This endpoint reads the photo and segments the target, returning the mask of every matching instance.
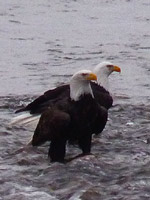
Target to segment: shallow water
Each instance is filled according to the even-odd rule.
[[[149,77],[150,73],[150,58],[149,54],[150,48],[150,35],[149,31],[150,21],[150,4],[149,0],[137,1],[129,0],[125,1],[117,0],[70,1],[66,0],[56,1],[47,0],[43,2],[42,0],[24,1],[13,1],[10,0],[1,2],[0,13],[0,36],[1,40],[0,55],[0,72],[1,76],[0,83],[0,120],[1,124],[0,129],[1,144],[0,147],[0,199],[30,200],[31,199],[59,199],[63,200],[68,199],[72,200],[76,199],[113,200],[124,200],[128,199],[133,200],[150,199],[150,137],[149,133],[150,127],[150,81]],[[37,148],[26,148],[25,145],[30,138],[33,132],[26,127],[15,127],[11,128],[8,124],[11,118],[15,116],[14,111],[21,105],[31,102],[36,96],[53,87],[61,83],[67,82],[72,74],[79,69],[87,68],[90,69],[103,60],[109,60],[121,67],[122,71],[120,75],[114,73],[110,78],[110,89],[114,98],[114,106],[109,113],[109,120],[106,127],[101,136],[93,138],[92,155],[77,159],[65,165],[57,163],[51,164],[47,158],[48,144]],[[68,157],[76,155],[80,152],[77,147],[68,146],[67,151]]]

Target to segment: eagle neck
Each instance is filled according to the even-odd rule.
[[[93,69],[94,72],[97,76],[97,84],[101,86],[107,90],[109,90],[109,83],[108,78],[111,73],[112,72],[106,71],[104,67],[100,68],[99,67],[98,65],[97,67],[95,67],[94,71]]]
[[[70,83],[70,96],[71,100],[78,101],[80,100],[81,96],[83,96],[87,94],[90,94],[94,99],[94,97],[91,86],[89,81],[82,81],[72,80]]]
[[[105,76],[99,77],[97,79],[97,84],[101,86],[107,90],[108,92],[109,88],[109,84],[108,77],[107,75],[103,75]]]

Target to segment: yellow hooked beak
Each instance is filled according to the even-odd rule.
[[[113,71],[120,72],[121,72],[121,71],[120,67],[116,66],[113,66]]]
[[[97,80],[97,76],[93,73],[90,73],[86,78],[86,80]]]

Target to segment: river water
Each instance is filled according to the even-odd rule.
[[[45,0],[19,1],[21,0],[8,1],[1,1],[0,12],[0,130],[0,199],[5,200],[15,199],[16,200],[34,200],[38,199],[45,200],[79,200],[150,200],[150,137],[149,133],[150,127],[150,33],[150,0],[100,0]],[[114,99],[114,106],[109,112],[109,120],[105,129],[101,135],[93,138],[92,155],[77,159],[66,164],[50,163],[47,157],[48,143],[38,148],[26,148],[25,145],[34,132],[26,127],[10,127],[9,122],[12,117],[15,116],[14,112],[21,104],[26,104],[45,91],[62,83],[67,82],[70,76],[76,71],[80,69],[92,69],[95,65],[104,60],[108,60],[121,67],[122,73],[119,75],[115,73],[110,76],[110,89]],[[68,146],[67,151],[67,156],[73,156],[80,152],[77,147]]]

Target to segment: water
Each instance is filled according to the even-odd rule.
[[[0,72],[1,76],[0,83],[0,123],[1,121],[0,132],[1,141],[0,150],[0,199],[5,200],[13,199],[17,200],[50,199],[70,200],[79,199],[124,200],[128,199],[133,200],[150,199],[150,193],[149,189],[150,185],[150,138],[149,134],[150,124],[150,81],[149,77],[150,73],[150,35],[149,31],[150,23],[150,4],[149,0],[138,1],[129,0],[125,1],[117,0],[113,0],[109,1],[105,0],[82,1],[78,0],[71,1],[65,0],[57,1],[48,0],[44,1],[38,0],[29,1],[10,0],[1,2],[0,13],[0,45]],[[17,127],[11,128],[8,124],[18,106],[24,104],[31,102],[35,97],[52,87],[68,81],[69,77],[76,71],[83,68],[90,69],[103,60],[108,60],[121,67],[122,71],[120,75],[114,73],[110,78],[110,89],[114,98],[114,106],[109,113],[109,120],[106,127],[101,136],[93,138],[92,155],[72,161],[65,165],[57,163],[51,164],[47,158],[48,144],[37,148],[24,148],[30,138],[33,132],[25,127]],[[67,150],[67,156],[77,155],[80,152],[78,148],[69,146]]]

